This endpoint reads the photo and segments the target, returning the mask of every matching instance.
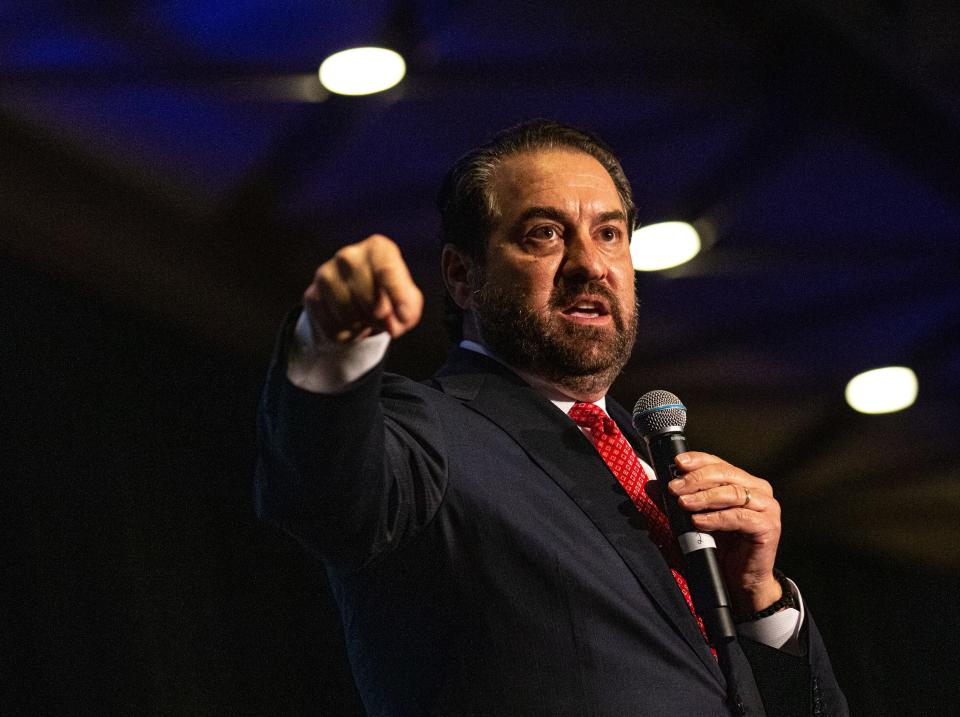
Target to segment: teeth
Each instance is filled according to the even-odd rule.
[[[572,305],[566,312],[572,314],[589,316],[590,317],[597,317],[605,313],[603,306],[597,302],[589,301],[584,302]]]

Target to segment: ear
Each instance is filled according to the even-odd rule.
[[[448,243],[443,246],[441,261],[441,272],[446,289],[456,304],[463,310],[467,310],[471,304],[474,288],[475,273],[473,260],[460,249],[452,244]]]

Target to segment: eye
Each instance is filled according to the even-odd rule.
[[[526,234],[526,238],[548,241],[554,240],[560,236],[560,231],[554,225],[541,225],[534,228]]]
[[[618,228],[611,226],[601,227],[599,234],[600,238],[608,242],[613,242],[618,240],[621,236],[621,232]]]

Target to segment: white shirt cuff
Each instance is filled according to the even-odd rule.
[[[332,394],[341,392],[379,363],[385,356],[391,337],[385,332],[352,342],[344,344],[328,339],[325,335],[315,336],[305,312],[300,313],[288,352],[287,377],[295,386],[313,393]]]
[[[744,637],[795,656],[802,656],[803,652],[799,638],[805,611],[801,595],[795,583],[788,578],[786,578],[799,608],[788,608],[777,612],[765,618],[751,622],[739,624],[737,630],[740,636]]]

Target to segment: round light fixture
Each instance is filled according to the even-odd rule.
[[[389,89],[399,83],[405,75],[406,67],[404,60],[399,54],[389,49],[374,47],[359,47],[335,53],[324,60],[319,69],[319,78],[322,85],[331,92],[343,95],[357,96],[371,94]]]
[[[846,401],[856,411],[867,414],[878,414],[894,412],[905,409],[914,403],[918,392],[918,382],[916,374],[909,368],[901,366],[890,366],[867,371],[856,376],[848,383],[845,392]]]
[[[633,232],[631,243],[631,256],[634,269],[640,271],[659,271],[680,265],[690,260],[700,252],[701,244],[699,234],[693,226],[685,222],[675,221],[668,221],[641,227]]]

